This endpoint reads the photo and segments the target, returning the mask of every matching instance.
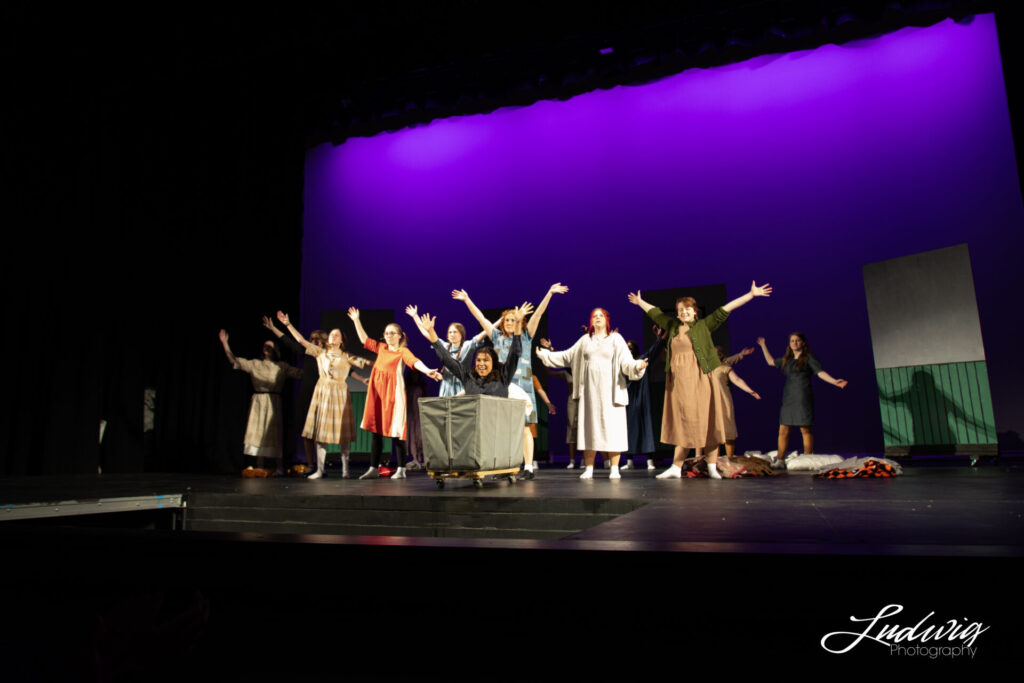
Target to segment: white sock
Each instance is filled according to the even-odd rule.
[[[722,478],[717,469],[717,463],[708,463],[708,469],[709,477],[713,479],[720,479]]]
[[[620,472],[620,468],[615,465],[611,465],[610,478],[621,478]]]
[[[534,470],[534,465],[532,462],[529,464],[524,465],[524,470],[527,470],[533,472]]]

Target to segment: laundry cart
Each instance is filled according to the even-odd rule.
[[[477,488],[482,488],[484,477],[491,476],[506,477],[510,483],[515,483],[517,474],[523,463],[524,409],[522,400],[480,395],[451,397],[420,398],[419,405],[426,469],[438,489],[443,488],[447,479],[456,478],[471,479]]]

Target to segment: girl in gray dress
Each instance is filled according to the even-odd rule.
[[[819,361],[812,353],[803,333],[795,332],[789,336],[789,342],[785,355],[781,358],[774,358],[767,348],[765,338],[759,337],[756,341],[761,348],[767,363],[771,366],[780,368],[786,378],[780,415],[780,424],[778,438],[778,458],[784,459],[791,426],[800,427],[803,441],[803,453],[808,454],[813,453],[813,432],[814,410],[811,379],[814,374],[829,384],[843,388],[849,383],[845,380],[834,378],[824,371]]]

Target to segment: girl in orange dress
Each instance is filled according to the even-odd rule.
[[[378,354],[370,375],[361,427],[372,434],[370,467],[359,479],[379,478],[384,435],[396,440],[399,460],[399,466],[392,476],[393,480],[405,478],[406,444],[406,401],[404,381],[400,366],[402,362],[439,382],[442,378],[441,373],[428,367],[407,349],[407,338],[398,324],[391,323],[384,329],[384,344],[369,338],[360,321],[358,308],[350,307],[347,312],[354,324],[358,336],[365,349]]]

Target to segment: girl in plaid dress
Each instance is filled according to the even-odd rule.
[[[315,358],[319,374],[302,433],[302,437],[316,443],[318,471],[308,479],[319,479],[325,471],[326,451],[327,444],[339,444],[343,468],[342,477],[349,478],[349,446],[355,439],[354,419],[346,381],[352,367],[366,367],[370,361],[345,352],[341,329],[332,329],[328,335],[326,348],[322,348],[305,340],[299,331],[290,324],[289,315],[279,311],[278,318],[291,334],[305,349],[306,354]]]

